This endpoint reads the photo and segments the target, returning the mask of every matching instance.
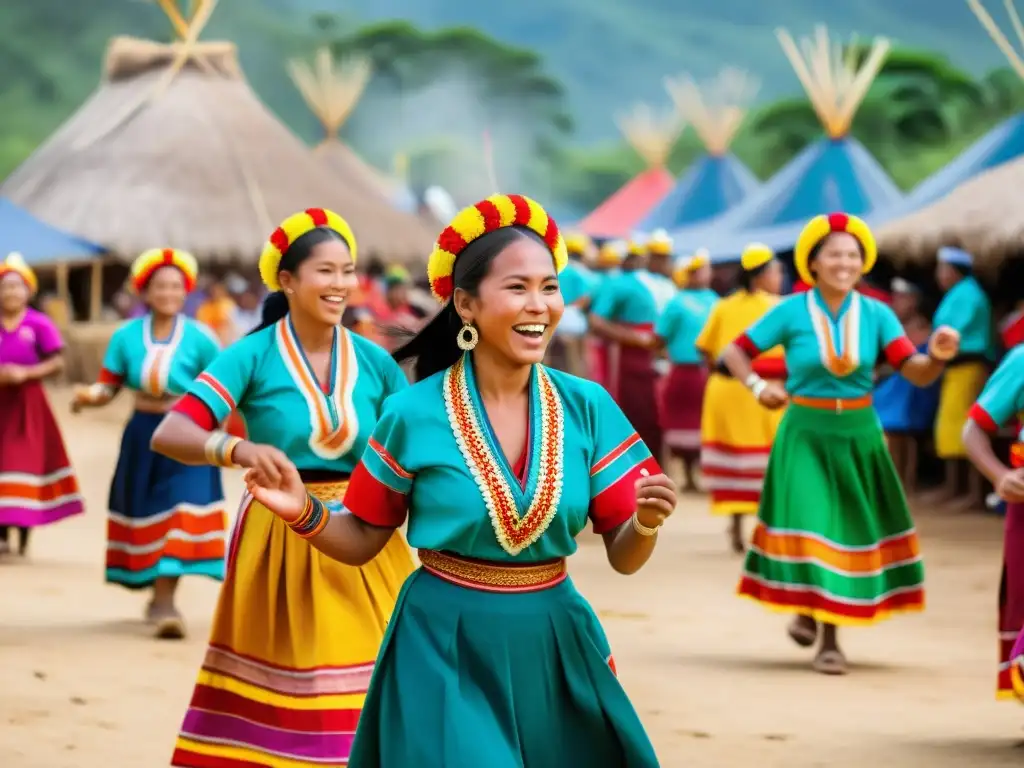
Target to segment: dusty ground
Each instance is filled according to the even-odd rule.
[[[995,600],[999,570],[1000,521],[993,517],[919,514],[929,571],[930,605],[926,614],[848,633],[844,646],[856,666],[849,678],[827,679],[808,671],[809,655],[792,646],[783,633],[784,619],[733,596],[739,561],[727,552],[721,521],[709,518],[700,499],[686,501],[665,531],[653,561],[640,575],[625,580],[609,571],[599,546],[585,546],[572,562],[573,576],[601,614],[615,650],[619,672],[653,738],[666,768],[760,766],[860,768],[876,762],[899,767],[956,768],[1023,765],[1024,708],[993,700]],[[159,643],[150,639],[140,620],[145,598],[101,583],[106,494],[127,402],[103,412],[62,419],[89,505],[88,514],[37,533],[31,562],[0,566],[0,767],[9,768],[155,768],[166,765],[203,650],[217,588],[198,580],[184,584],[183,606],[193,634],[185,643]],[[238,497],[240,478],[228,477],[229,496]],[[56,392],[54,401],[65,415],[66,393]]]

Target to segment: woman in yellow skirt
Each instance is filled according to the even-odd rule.
[[[704,395],[701,423],[701,469],[705,487],[710,493],[712,514],[731,516],[729,535],[733,550],[741,554],[745,549],[742,526],[743,516],[757,513],[765,471],[772,443],[784,410],[767,410],[748,394],[745,383],[734,379],[718,361],[722,350],[750,327],[778,302],[782,273],[781,266],[768,246],[755,243],[745,249],[741,258],[740,288],[715,305],[695,345],[707,359],[711,373]],[[785,379],[785,363],[780,346],[758,357],[753,364],[755,373],[766,380],[777,381]]]
[[[402,583],[414,568],[409,549],[397,531],[378,556],[362,567],[346,566],[326,557],[264,507],[244,496],[228,554],[227,573],[214,620],[210,643],[171,763],[186,768],[345,766],[377,653]],[[153,436],[153,449],[184,463],[254,468],[275,477],[296,467],[311,493],[341,499],[388,396],[408,385],[400,368],[382,348],[341,327],[347,296],[355,287],[356,240],[345,221],[331,211],[311,209],[288,218],[271,236],[260,259],[260,274],[271,293],[263,307],[263,325],[223,352],[200,376]],[[246,418],[249,440],[244,441],[216,429],[235,408]]]

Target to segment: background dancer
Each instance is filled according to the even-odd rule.
[[[604,539],[610,564],[621,573],[637,572],[653,552],[659,527],[675,506],[674,487],[617,406],[599,385],[539,366],[563,308],[556,275],[567,259],[556,225],[536,203],[518,196],[494,196],[460,213],[440,237],[428,267],[435,293],[446,306],[396,357],[414,356],[418,384],[389,400],[342,505],[310,498],[293,471],[272,479],[260,468],[247,476],[252,492],[296,528],[321,527],[311,543],[345,562],[366,562],[406,518],[423,566],[409,578],[389,628],[359,726],[349,768],[470,768],[505,765],[657,768],[658,759],[614,671],[609,644],[594,613],[567,576],[564,564],[589,516]]]
[[[1001,363],[970,410],[963,436],[963,444],[974,466],[991,481],[999,497],[1007,502],[1001,580],[999,590],[999,609],[998,626],[1000,654],[996,696],[1003,698],[1012,696],[1014,689],[1011,672],[1014,658],[1012,651],[1015,642],[1024,629],[1024,432],[1018,435],[1010,453],[1010,466],[1006,466],[993,451],[992,438],[1003,425],[1015,422],[1018,414],[1024,411],[1024,348],[1018,347],[1011,351]]]
[[[401,584],[414,565],[401,535],[388,530],[380,543],[380,554],[360,567],[342,565],[308,546],[312,529],[297,534],[259,503],[245,496],[233,534],[226,577],[214,619],[210,642],[171,764],[188,768],[270,765],[306,766],[345,765],[376,654]],[[311,209],[288,218],[271,236],[260,259],[260,273],[269,291],[261,326],[222,354],[198,379],[153,437],[156,450],[192,465],[259,467],[271,477],[290,470],[324,499],[340,499],[388,396],[408,386],[404,373],[382,348],[339,325],[347,302],[356,287],[356,241],[346,221],[331,211]],[[241,442],[216,427],[236,407],[247,422],[249,439]]]
[[[123,387],[136,391],[134,411],[125,428],[110,492],[106,565],[106,581],[132,589],[152,589],[152,598],[146,609],[146,619],[154,624],[157,638],[179,639],[185,636],[184,620],[174,601],[180,576],[201,575],[221,581],[224,571],[226,511],[219,469],[188,466],[151,451],[150,441],[164,414],[221,351],[209,328],[183,315],[186,296],[195,287],[198,271],[194,257],[175,249],[153,249],[138,256],[131,268],[132,287],[144,300],[149,312],[120,326],[109,342],[97,384],[76,388],[72,410],[106,406]]]
[[[660,414],[662,420],[665,449],[683,462],[685,490],[694,491],[698,489],[695,477],[699,464],[701,441],[700,429],[703,400],[708,374],[706,362],[695,345],[719,296],[709,288],[712,274],[707,253],[698,253],[680,266],[675,277],[680,290],[658,319],[655,328],[658,347],[665,349],[671,368],[661,393]]]
[[[84,506],[77,480],[67,455],[64,442],[43,386],[43,380],[62,370],[64,344],[57,327],[45,314],[28,305],[38,289],[37,277],[18,253],[11,253],[0,265],[0,555],[10,548],[8,527],[16,527],[19,533],[18,554],[27,554],[31,529],[53,523],[84,511]]]
[[[889,307],[854,290],[858,280],[872,269],[878,256],[874,237],[864,222],[854,216],[839,213],[813,218],[799,236],[793,257],[799,275],[813,289],[784,299],[723,352],[723,360],[737,380],[745,382],[757,400],[770,409],[790,403],[772,449],[759,508],[758,524],[738,592],[774,609],[797,613],[788,633],[803,648],[821,642],[813,664],[815,671],[834,675],[847,673],[847,661],[838,644],[838,625],[871,624],[897,613],[924,609],[924,574],[917,535],[871,400],[874,369],[880,355],[912,383],[924,386],[935,380],[958,349],[958,334],[942,326],[932,336],[927,355],[917,352]],[[750,360],[779,344],[785,346],[788,375],[786,387],[765,381],[753,371]]]
[[[722,350],[777,304],[782,278],[782,269],[771,249],[761,244],[749,244],[741,257],[740,288],[714,306],[695,344],[706,358],[711,373],[705,390],[701,421],[701,468],[704,485],[711,495],[712,514],[731,516],[728,534],[732,550],[741,554],[745,548],[742,526],[743,516],[756,513],[772,443],[782,415],[780,411],[766,409],[748,395],[742,380],[737,380],[719,361]],[[785,380],[785,363],[780,346],[758,357],[753,363],[754,371],[769,382]]]

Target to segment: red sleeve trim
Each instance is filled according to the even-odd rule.
[[[106,386],[119,387],[123,384],[123,377],[110,371],[105,368],[101,368],[98,375],[97,380],[98,383]]]
[[[650,457],[635,466],[597,496],[591,500],[589,516],[592,521],[594,533],[601,534],[613,530],[630,519],[636,508],[636,493],[634,485],[637,479],[643,476],[643,469],[650,475],[662,473],[662,469],[654,457]]]
[[[217,428],[218,424],[211,409],[199,398],[191,394],[185,394],[173,407],[171,411],[184,415],[201,428],[211,431]]]
[[[907,336],[900,336],[888,344],[884,349],[884,354],[889,364],[894,368],[898,370],[916,353],[916,348]]]
[[[752,341],[746,333],[739,336],[733,343],[746,353],[749,357],[754,358],[761,354],[763,350],[759,349]]]
[[[405,495],[377,481],[361,461],[352,474],[343,502],[346,509],[362,521],[378,527],[397,528],[403,524],[407,516],[408,499]]]
[[[770,357],[768,358],[763,358],[752,361],[752,368],[753,372],[765,379],[785,379],[787,376],[787,368],[784,358],[776,357]]]
[[[979,403],[975,402],[968,411],[968,418],[976,423],[981,429],[987,433],[994,434],[999,431],[999,426]]]

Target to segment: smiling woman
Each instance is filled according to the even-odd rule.
[[[638,571],[652,554],[660,525],[675,507],[675,488],[603,387],[540,365],[564,307],[557,276],[566,261],[565,247],[556,225],[538,204],[520,196],[494,196],[460,213],[439,238],[428,268],[433,292],[446,305],[436,320],[396,353],[397,359],[416,359],[417,384],[389,398],[343,501],[325,499],[306,489],[294,469],[271,475],[257,467],[246,476],[251,493],[328,556],[356,565],[374,556],[388,535],[408,520],[410,541],[418,547],[422,566],[407,580],[380,653],[348,765],[352,768],[473,768],[506,765],[655,768],[659,761],[615,673],[610,646],[593,611],[568,578],[565,561],[589,517],[604,541],[610,565],[622,574]]]

